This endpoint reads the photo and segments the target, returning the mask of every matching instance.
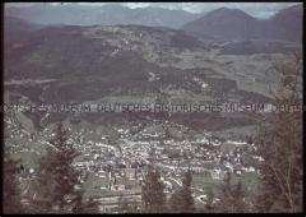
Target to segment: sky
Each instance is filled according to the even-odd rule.
[[[206,3],[184,2],[179,3],[167,3],[151,2],[135,3],[129,2],[131,3],[115,3],[120,4],[126,6],[130,8],[142,8],[151,6],[152,7],[158,7],[170,9],[175,10],[184,10],[193,13],[205,13],[221,7],[235,8],[240,9],[255,17],[260,18],[267,18],[273,15],[280,10],[287,7],[302,3],[293,2],[275,3],[277,2],[263,3],[259,2],[249,3],[228,3],[224,2]],[[97,3],[82,2],[78,3],[63,3],[66,4],[76,4],[90,6],[101,6],[109,3]],[[12,6],[16,6],[23,7],[30,6],[34,4],[42,4],[40,3],[8,3],[5,5]],[[48,3],[59,7],[62,3]]]

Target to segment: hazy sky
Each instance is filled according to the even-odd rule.
[[[183,3],[160,3],[156,2],[152,3],[146,3],[115,3],[120,4],[133,8],[148,7],[148,6],[165,8],[172,9],[178,9],[185,10],[192,13],[208,12],[215,9],[222,7],[235,8],[241,9],[253,16],[260,18],[265,18],[269,17],[274,14],[281,9],[294,5],[299,3],[278,3],[274,2],[268,3],[262,3],[258,2],[252,3],[228,3],[224,2],[218,3],[197,3],[193,2],[191,3],[187,2]],[[34,4],[42,4],[40,3],[8,3],[5,5],[14,6],[30,6]],[[71,4],[75,4],[91,6],[101,6],[109,3],[87,3],[69,3]],[[56,6],[61,5],[61,3],[47,3]],[[63,4],[69,4],[68,2]]]

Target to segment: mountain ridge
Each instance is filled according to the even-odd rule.
[[[210,37],[218,39],[235,40],[244,40],[246,41],[252,39],[278,39],[290,41],[301,41],[302,31],[302,5],[295,5],[288,8],[283,9],[268,19],[258,19],[250,15],[239,9],[220,8],[184,25],[182,29],[191,34],[205,39]]]
[[[5,14],[25,19],[29,22],[47,25],[56,25],[60,24],[73,25],[107,25],[130,24],[134,24],[150,26],[163,26],[176,29],[181,27],[184,24],[200,16],[199,14],[194,14],[181,10],[172,10],[155,7],[139,8],[132,9],[121,5],[109,4],[97,7],[78,5],[69,4],[57,7],[49,5],[34,5],[24,9],[14,7],[10,7],[5,10]]]

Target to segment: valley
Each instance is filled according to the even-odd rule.
[[[19,13],[17,7],[6,10],[4,30],[4,103],[6,107],[4,115],[5,152],[18,162],[18,179],[25,205],[36,195],[35,181],[39,174],[39,160],[54,147],[51,142],[58,122],[62,122],[69,131],[68,142],[79,154],[72,163],[74,169],[80,173],[79,184],[73,187],[78,190],[84,189],[84,200],[92,198],[99,203],[99,211],[105,213],[118,213],[122,199],[137,206],[136,213],[142,208],[142,188],[151,164],[159,170],[167,199],[183,187],[181,177],[188,171],[192,171],[191,194],[199,213],[209,202],[211,193],[215,196],[210,204],[218,204],[222,195],[222,184],[228,173],[232,174],[233,184],[243,183],[248,200],[258,191],[260,180],[259,164],[265,160],[257,152],[256,136],[260,130],[255,111],[197,110],[187,110],[202,105],[219,107],[232,103],[276,105],[275,94],[281,84],[281,76],[276,68],[277,63],[293,62],[294,54],[302,51],[301,29],[279,20],[290,21],[295,11],[299,21],[301,9],[299,5],[284,9],[264,21],[252,17],[241,10],[221,8],[204,15],[165,9],[130,9],[109,4],[102,11],[94,10],[87,20],[83,16],[75,17],[81,6],[63,6],[57,10],[50,5],[43,8],[33,6]],[[272,116],[271,112],[258,112],[268,122]],[[275,24],[279,26],[278,33],[271,33],[269,28]],[[285,35],[285,28],[291,28],[296,34]],[[169,111],[170,106],[178,106],[180,111]],[[123,110],[112,109],[117,105],[123,105]],[[81,14],[87,14],[90,9],[85,7]],[[298,77],[298,83],[302,90],[302,78]],[[149,14],[145,20],[139,19],[145,13]],[[181,17],[179,22],[173,22],[174,17]],[[245,21],[249,30],[242,29]],[[68,15],[63,17],[55,17],[62,14]],[[156,17],[161,16],[160,23]]]

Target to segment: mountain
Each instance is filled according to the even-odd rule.
[[[5,17],[4,28],[5,36],[10,36],[5,39],[5,40],[8,44],[9,43],[13,41],[22,40],[26,38],[30,33],[39,28],[39,27],[40,26],[31,24],[22,19],[14,17],[8,16]]]
[[[302,5],[295,5],[280,11],[269,19],[261,20],[253,17],[238,9],[220,8],[209,13],[198,19],[184,25],[182,29],[189,33],[200,37],[204,39],[210,39],[227,41],[236,40],[234,41],[263,40],[278,40],[300,42],[301,44],[302,34],[302,22],[303,10]]]
[[[241,10],[238,9],[220,8],[209,13],[202,17],[183,26],[183,29],[187,32],[205,38],[223,39],[225,38],[230,40],[235,39],[241,39],[247,40],[253,33],[252,26],[257,26],[258,21],[254,18]]]
[[[303,10],[302,5],[296,5],[282,10],[270,18],[262,20],[255,18],[241,10],[237,9],[231,9],[223,7],[205,14],[194,14],[181,10],[172,10],[155,7],[137,8],[133,9],[117,4],[108,4],[96,7],[73,4],[56,5],[44,4],[38,4],[22,8],[14,7],[9,7],[5,8],[5,16],[19,18],[32,23],[43,25],[80,25],[84,26],[97,25],[139,25],[157,27],[167,27],[177,29],[182,29],[188,33],[207,40],[228,41],[269,40],[279,40],[301,42],[302,32],[302,22]]]
[[[286,40],[302,42],[302,37],[303,13],[303,9],[302,5],[296,5],[291,7],[284,9],[280,11],[267,22],[268,28],[270,28],[270,32],[272,37],[274,37]]]
[[[267,75],[260,73],[269,66],[269,60],[263,56],[246,57],[248,61],[242,58],[215,56],[216,52],[207,47],[203,42],[181,30],[176,30],[164,27],[152,27],[133,25],[98,26],[46,26],[42,28],[31,28],[36,26],[19,19],[5,17],[5,28],[11,30],[5,31],[4,64],[4,73],[5,89],[12,103],[27,102],[35,104],[54,104],[58,105],[74,103],[81,104],[93,103],[150,104],[155,103],[179,105],[185,104],[196,105],[200,103],[233,101],[250,102],[269,102],[270,98],[266,91],[267,85],[275,80],[272,74]],[[80,114],[88,121],[104,121],[108,116],[113,123],[119,117],[125,116],[126,113],[115,114],[85,113]],[[185,114],[177,114],[172,117],[176,120],[184,122],[189,119],[198,120],[219,115],[213,112],[211,114],[192,112]],[[233,118],[240,123],[247,124],[249,118],[242,116],[228,118],[232,113],[225,113],[220,116],[220,126],[227,126],[231,123]],[[39,121],[45,113],[28,114],[34,120]],[[69,113],[55,113],[51,114],[55,121]],[[19,36],[26,36],[12,39],[17,30]],[[204,126],[202,122],[198,126]]]
[[[5,17],[4,27],[7,34],[13,34],[19,32],[23,32],[23,33],[28,31],[32,28],[30,24],[22,19],[20,18],[12,17],[9,16]],[[16,32],[11,32],[14,31]]]
[[[157,60],[151,58],[160,58],[160,61],[167,56],[167,51],[172,50],[178,52],[189,50],[205,49],[203,45],[197,39],[192,36],[187,35],[182,31],[158,27],[131,26],[125,26],[103,27],[57,26],[40,29],[31,33],[31,37],[27,37],[20,41],[18,40],[11,43],[6,43],[4,59],[7,66],[4,73],[6,80],[33,80],[41,79],[43,82],[47,81],[58,80],[57,85],[60,87],[54,87],[52,81],[50,84],[52,88],[48,90],[46,96],[49,102],[58,100],[64,102],[90,100],[100,98],[115,90],[120,92],[124,92],[131,88],[140,90],[140,92],[146,89],[156,90],[156,82],[148,82],[149,73],[158,74],[163,74],[164,84],[168,83],[168,73],[177,71],[182,74],[182,70],[174,70],[166,67],[162,68],[152,62]],[[23,90],[36,99],[40,91],[41,85]],[[6,39],[10,38],[10,32],[6,32]],[[54,91],[49,90],[58,90],[59,94]]]
[[[196,96],[192,100],[198,101],[197,96],[203,96],[207,85],[211,86],[215,92],[215,96],[226,100],[228,92],[235,97],[239,95],[243,98],[247,95],[242,91],[237,89],[236,81],[226,77],[226,66],[222,63],[213,63],[209,58],[205,61],[197,60],[198,56],[207,55],[210,51],[203,43],[196,38],[187,34],[183,31],[160,27],[150,27],[131,25],[119,25],[115,26],[92,26],[88,27],[74,26],[55,26],[43,28],[31,32],[29,37],[5,45],[4,60],[6,66],[4,70],[4,77],[9,90],[19,95],[26,95],[32,100],[38,102],[81,102],[95,100],[114,95],[121,96],[137,93],[137,98],[147,98],[155,99],[154,95],[165,91],[171,100],[183,100],[187,96],[180,96],[179,92],[190,92]],[[193,65],[188,67],[188,58],[198,61],[201,66]],[[10,38],[9,31],[4,39]]]
[[[116,4],[108,4],[96,7],[73,4],[56,5],[58,6],[46,4],[38,4],[24,8],[10,7],[5,9],[5,14],[16,17],[22,18],[30,22],[47,25],[106,25],[129,24],[152,26],[163,26],[173,28],[179,28],[183,25],[199,17],[201,15],[186,12],[182,10],[169,10],[156,7],[138,8],[133,9]]]

